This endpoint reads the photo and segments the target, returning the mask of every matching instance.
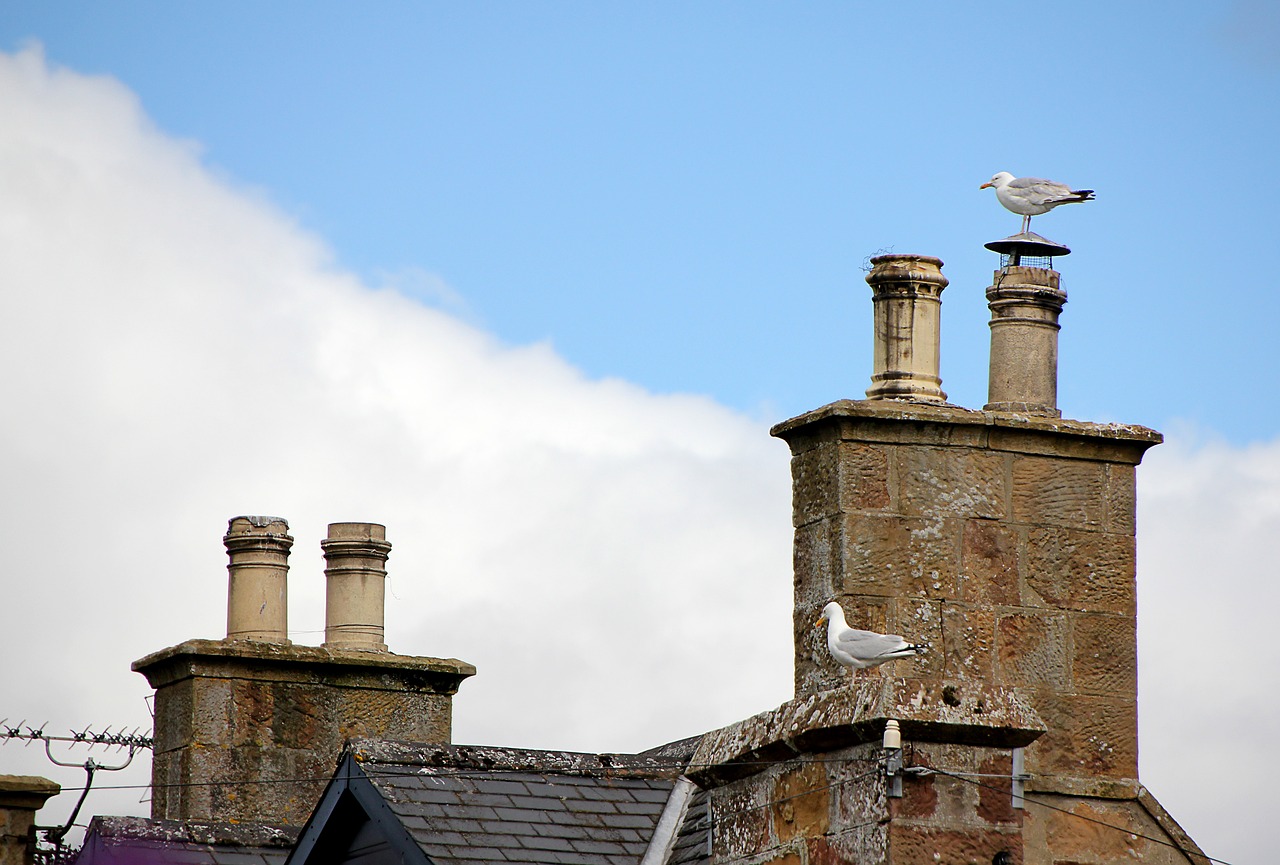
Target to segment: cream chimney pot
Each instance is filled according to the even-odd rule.
[[[385,540],[385,527],[379,524],[365,523],[333,523],[328,526],[328,536],[321,544],[326,563],[326,625],[324,647],[386,652],[388,648],[384,641],[384,623],[385,563],[392,545]]]
[[[287,644],[287,587],[288,557],[294,540],[288,533],[288,522],[282,518],[266,516],[240,516],[230,519],[223,541],[228,554],[228,592],[227,639]]]
[[[983,408],[992,411],[1008,411],[1045,416],[1060,417],[1061,413],[1057,406],[1057,381],[1059,317],[1068,296],[1061,290],[1059,272],[1047,268],[1016,265],[998,269],[986,294],[991,312],[991,340],[988,402]]]
[[[940,388],[940,294],[949,283],[940,270],[943,263],[940,259],[923,255],[892,254],[871,257],[872,271],[865,277],[873,292],[874,316],[874,340],[872,385],[865,393],[870,400],[897,399],[941,403],[946,402],[946,395]]]

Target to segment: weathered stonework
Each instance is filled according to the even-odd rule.
[[[0,865],[25,865],[31,861],[35,851],[35,815],[48,799],[61,791],[60,785],[43,777],[34,776],[0,775]]]
[[[1043,716],[1050,733],[1027,750],[1028,770],[1045,776],[1136,778],[1134,466],[1161,436],[1143,427],[1078,422],[1045,415],[969,411],[952,406],[884,400],[843,401],[780,424],[772,431],[791,445],[794,466],[796,697],[847,683],[850,674],[833,663],[812,623],[827,600],[840,599],[852,626],[899,633],[932,646],[926,655],[894,663],[891,673],[930,682],[984,682],[1016,690]]]
[[[150,655],[132,665],[156,688],[152,815],[153,819],[261,822],[301,826],[320,797],[347,737],[379,737],[421,742],[449,742],[452,698],[462,680],[476,672],[473,666],[457,660],[402,656],[386,653],[246,641],[193,640]]]

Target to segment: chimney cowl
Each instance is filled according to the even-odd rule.
[[[989,323],[991,331],[988,401],[983,409],[1061,418],[1057,404],[1057,383],[1059,318],[1068,296],[1060,287],[1060,273],[1047,267],[1006,264],[994,273],[993,284],[985,291],[992,317]]]

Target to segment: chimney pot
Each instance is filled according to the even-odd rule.
[[[940,354],[940,294],[949,282],[941,272],[942,260],[931,256],[906,254],[890,254],[871,257],[872,271],[865,277],[873,292],[874,316],[874,338],[872,386],[865,392],[868,400],[899,399],[939,403],[946,402],[946,395],[940,388],[939,362]]]
[[[228,593],[227,640],[250,640],[273,643],[287,643],[287,587],[288,557],[294,540],[288,533],[288,522],[280,517],[260,516],[239,516],[231,519],[223,541],[228,554]]]
[[[995,272],[992,285],[986,293],[991,314],[991,340],[988,401],[984,408],[990,411],[1009,411],[1060,418],[1061,413],[1057,406],[1057,381],[1059,316],[1068,297],[1060,287],[1060,273],[1049,268],[1017,265],[1003,267]]]
[[[385,563],[392,545],[385,540],[385,526],[379,524],[346,522],[329,524],[327,537],[321,544],[326,563],[326,625],[324,647],[386,652],[388,648],[384,641]]]

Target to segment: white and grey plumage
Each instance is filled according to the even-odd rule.
[[[1077,203],[1094,199],[1094,190],[1073,190],[1069,186],[1045,179],[1028,177],[1016,178],[1008,172],[1003,171],[994,175],[989,182],[982,184],[979,188],[995,187],[997,200],[1007,209],[1024,217],[1022,228],[1023,233],[1029,231],[1030,218],[1035,215],[1042,215],[1060,204]]]
[[[843,610],[839,604],[833,601],[825,606],[814,627],[827,624],[827,645],[832,656],[841,665],[856,670],[874,667],[889,661],[914,656],[926,650],[927,646],[910,643],[901,636],[882,634],[875,632],[850,628],[845,619]]]

